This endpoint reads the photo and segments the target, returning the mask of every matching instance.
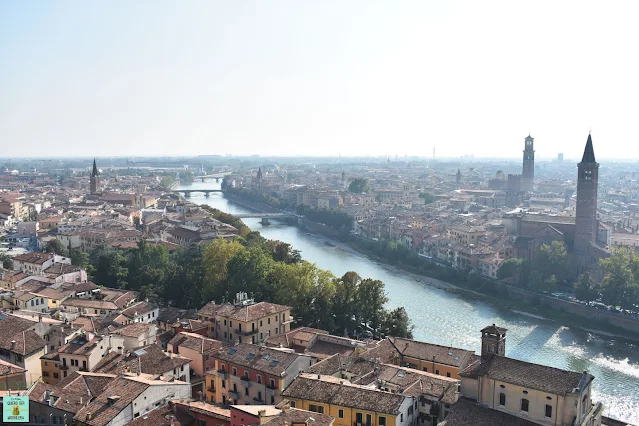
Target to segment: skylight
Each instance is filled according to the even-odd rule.
[[[139,350],[134,351],[135,355],[137,355],[139,357],[146,354],[146,352],[142,349],[137,349]]]
[[[237,350],[237,348],[232,348],[228,350],[227,355],[233,355]]]
[[[274,367],[278,365],[279,363],[279,361],[277,360],[272,360],[269,364],[270,367]]]
[[[251,359],[255,358],[256,355],[254,353],[250,353],[247,355],[247,359],[251,360]]]
[[[270,354],[266,354],[261,358],[264,360],[268,360],[270,358]]]

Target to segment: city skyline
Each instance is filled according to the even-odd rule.
[[[485,5],[462,1],[441,5],[407,2],[400,5],[383,2],[333,2],[318,4],[285,2],[233,4],[195,2],[176,8],[169,2],[125,4],[115,7],[67,2],[36,6],[9,1],[0,6],[0,49],[6,52],[0,72],[0,138],[5,144],[4,157],[75,154],[79,156],[186,156],[200,154],[282,156],[361,156],[412,155],[430,158],[435,145],[438,159],[467,155],[489,158],[518,158],[523,138],[531,132],[540,158],[554,158],[560,152],[575,159],[589,128],[600,145],[600,158],[639,158],[639,146],[626,142],[634,136],[633,119],[639,112],[634,102],[639,92],[634,76],[639,70],[629,53],[639,30],[631,24],[637,6],[630,2],[607,5],[581,2],[545,3],[524,6],[501,2]]]

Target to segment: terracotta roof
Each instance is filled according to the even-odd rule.
[[[80,271],[80,267],[68,264],[59,263],[55,263],[44,271],[44,273],[54,275],[60,275],[67,274]]]
[[[135,316],[142,315],[149,313],[157,308],[157,306],[148,302],[142,301],[138,302],[122,311],[121,314],[129,318],[133,319]]]
[[[108,354],[94,367],[93,371],[102,373],[113,374],[121,374],[129,372],[136,373],[139,366],[142,373],[157,376],[164,374],[191,362],[189,359],[174,355],[172,356],[167,355],[157,344],[152,344],[140,348],[134,349],[124,354],[119,354],[115,351]]]
[[[58,349],[58,352],[62,354],[89,355],[93,348],[94,348],[102,341],[95,338],[88,340],[85,334],[81,333],[73,338],[70,342]]]
[[[210,301],[212,302],[209,302],[201,308],[198,312],[198,314],[199,314],[210,317],[214,317],[217,311],[217,309],[222,305],[217,305],[214,301]]]
[[[456,404],[454,404],[444,422],[440,423],[440,426],[536,426],[536,423],[496,410],[485,407],[464,399],[460,399]]]
[[[14,374],[23,373],[27,370],[14,364],[7,362],[3,360],[0,360],[0,376],[10,375]]]
[[[261,424],[263,425],[276,426],[285,426],[297,424],[306,424],[316,426],[329,426],[333,424],[335,419],[334,417],[327,415],[293,408],[283,412]]]
[[[290,307],[266,302],[261,302],[251,305],[241,305],[225,304],[218,307],[217,311],[217,315],[233,320],[244,321],[254,321],[265,317],[283,312],[291,309]],[[290,318],[286,318],[287,322]]]
[[[354,408],[362,410],[395,415],[399,414],[400,408],[406,397],[400,394],[396,394],[363,387],[307,378],[299,376],[282,392],[282,397],[287,397],[319,402],[320,403]]]
[[[127,423],[128,426],[187,426],[194,423],[195,419],[184,410],[180,410],[172,411],[168,405],[164,405],[154,409],[138,417]]]
[[[147,323],[139,322],[127,325],[114,331],[114,334],[117,334],[129,337],[138,337],[148,332],[151,328],[155,328],[155,326]]]
[[[47,385],[39,381],[29,394],[30,400],[46,404],[48,402],[44,400],[46,390],[49,391],[55,400],[53,406],[57,408],[71,413],[75,413],[88,404],[91,398],[103,393],[108,384],[115,379],[115,375],[108,375],[89,373],[80,373],[72,371],[66,378],[64,378],[55,385]]]
[[[150,386],[149,384],[132,380],[123,377],[119,377],[112,380],[100,394],[87,405],[76,412],[75,420],[93,426],[104,426],[112,420],[136,398]],[[120,396],[115,402],[110,403],[109,398],[114,395]],[[89,413],[91,414],[90,420],[87,418]]]
[[[494,355],[487,359],[483,359],[479,362],[471,365],[460,373],[461,376],[475,378],[486,376],[494,380],[520,386],[525,388],[534,389],[558,395],[564,395],[572,393],[581,383],[582,377],[586,379],[586,383],[590,383],[595,377],[585,372],[581,373],[564,370],[539,364],[531,363],[497,355]]]
[[[104,300],[88,299],[74,298],[70,298],[59,304],[62,307],[68,307],[83,308],[98,309],[107,310],[117,310],[119,307],[113,302]]]
[[[50,260],[55,256],[51,253],[39,252],[28,252],[30,253],[25,253],[14,256],[12,260],[25,263],[29,263],[41,265]]]
[[[439,345],[402,338],[389,337],[387,340],[392,344],[399,353],[405,357],[413,358],[426,361],[434,361],[437,363],[461,368],[465,366],[473,352],[468,350]]]
[[[285,352],[265,347],[242,343],[229,348],[221,349],[214,354],[214,357],[220,360],[229,362],[229,363],[249,368],[256,371],[259,371],[278,376],[284,371],[296,360],[302,355],[295,353]]]
[[[182,347],[193,350],[202,354],[209,352],[209,351],[223,347],[223,343],[219,341],[202,336],[198,334],[184,332],[180,332],[174,336],[168,344],[171,346],[176,345],[181,348]]]
[[[25,356],[37,351],[45,347],[46,343],[33,329],[36,324],[35,322],[9,315],[4,318],[0,319],[0,348],[14,352]]]
[[[395,385],[399,389],[403,389],[403,394],[409,396],[427,395],[437,399],[441,399],[444,403],[451,404],[455,403],[458,397],[457,388],[458,380],[409,368],[400,367],[395,365],[377,363],[360,358],[345,357],[338,354],[319,362],[310,367],[307,371],[311,373],[340,377],[342,372],[347,372],[354,377],[349,380],[354,384],[369,386],[376,386],[381,381],[387,384]]]

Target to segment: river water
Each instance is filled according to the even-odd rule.
[[[340,276],[349,271],[355,271],[365,278],[369,277],[382,280],[385,284],[390,308],[402,306],[406,309],[415,327],[413,338],[433,343],[480,351],[480,328],[494,323],[508,329],[506,341],[506,352],[508,356],[522,360],[574,371],[587,370],[596,377],[593,386],[593,399],[602,401],[606,408],[606,415],[639,425],[639,344],[562,325],[557,322],[533,317],[473,300],[469,300],[427,284],[429,278],[421,277],[419,282],[415,276],[376,262],[336,241],[330,241],[333,246],[326,245],[327,237],[308,234],[296,227],[272,221],[270,225],[262,226],[257,219],[245,219],[245,223],[253,230],[259,231],[265,238],[279,240],[291,244],[293,248],[300,250],[303,258]],[[219,193],[213,193],[208,197],[194,193],[189,201],[199,204],[206,204],[229,213],[247,213],[251,211],[226,199]],[[219,188],[219,183],[209,181],[193,183],[180,189]]]

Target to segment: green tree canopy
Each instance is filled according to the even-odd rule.
[[[69,255],[67,250],[61,242],[57,239],[51,239],[46,245],[44,249],[44,251],[51,253],[54,253],[61,256],[65,256]]]
[[[365,178],[354,178],[349,185],[349,192],[354,193],[361,193],[370,192],[371,188],[367,179]]]
[[[601,294],[602,302],[609,305],[620,306],[624,308],[632,309],[635,305],[639,304],[639,257],[632,248],[619,247],[613,250],[610,257],[600,260],[600,265],[604,276],[601,288]]]
[[[600,291],[599,287],[592,278],[588,271],[580,275],[574,286],[575,293],[576,299],[589,302],[596,300],[599,296]]]

